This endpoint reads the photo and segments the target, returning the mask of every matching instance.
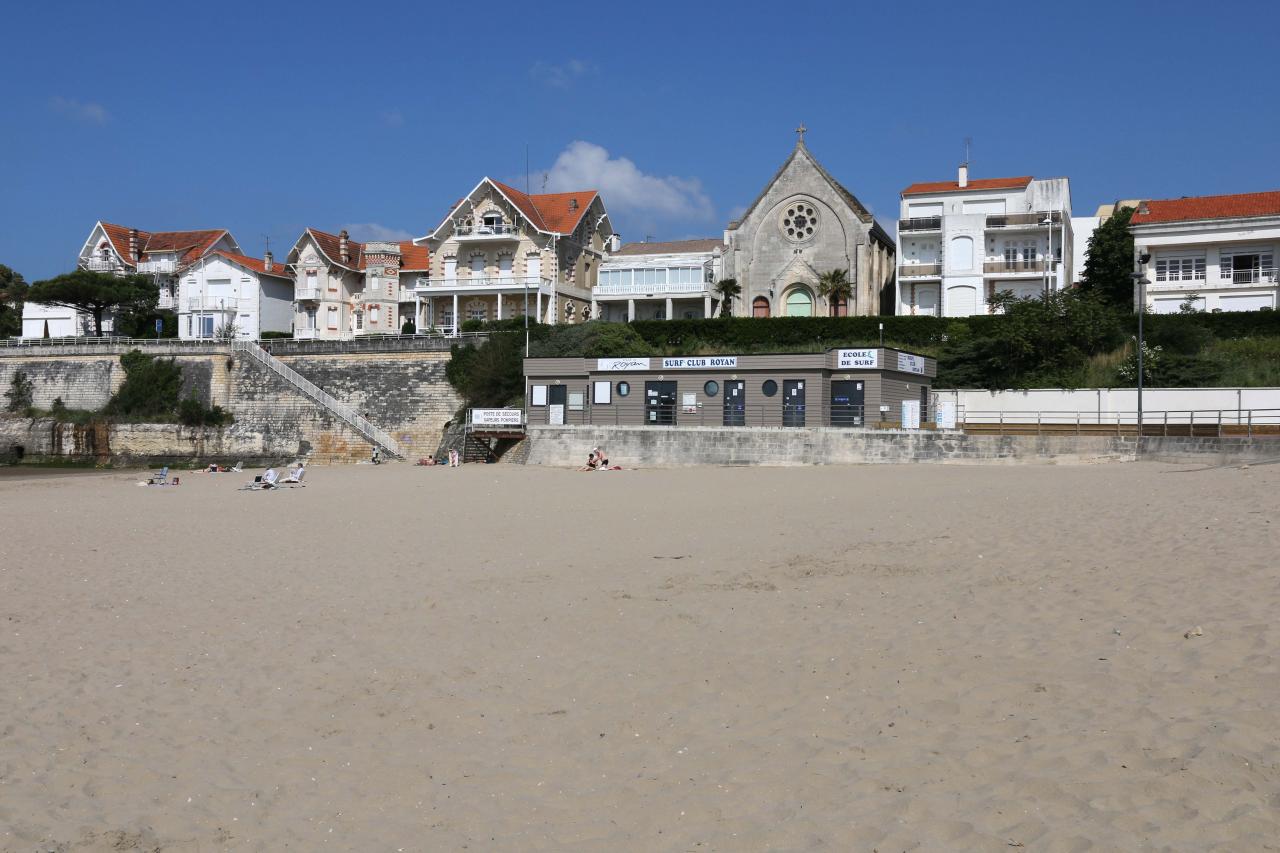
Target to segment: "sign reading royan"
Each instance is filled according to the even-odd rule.
[[[839,349],[837,353],[837,369],[857,369],[866,368],[875,369],[879,367],[878,354],[878,349]]]
[[[638,370],[648,370],[650,366],[650,358],[599,358],[597,362],[597,371],[608,371],[612,372]]]
[[[923,375],[925,372],[925,361],[923,357],[907,353],[898,352],[897,356],[898,370],[904,372],[909,372]]]
[[[662,369],[703,369],[736,368],[738,363],[738,356],[700,356],[698,357],[680,357],[664,358],[662,362]]]

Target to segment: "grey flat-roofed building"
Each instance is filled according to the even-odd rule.
[[[598,358],[525,358],[527,423],[532,424],[573,424],[675,426],[830,427],[860,428],[885,423],[896,425],[914,420],[904,416],[904,402],[915,402],[921,424],[933,420],[929,394],[937,363],[932,358],[887,348],[843,348],[814,353]]]

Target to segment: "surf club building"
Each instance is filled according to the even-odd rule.
[[[933,420],[930,392],[937,361],[920,355],[883,348],[834,349],[819,353],[599,358],[525,358],[527,424],[534,425],[725,426],[758,427],[918,427]]]

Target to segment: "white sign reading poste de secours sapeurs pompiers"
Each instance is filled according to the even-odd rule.
[[[737,368],[738,364],[738,356],[699,356],[695,357],[670,357],[661,359],[660,368],[666,370],[674,370],[687,369],[691,370],[706,369]],[[597,362],[597,371],[617,372],[656,369],[651,367],[652,360],[648,358],[599,358]]]

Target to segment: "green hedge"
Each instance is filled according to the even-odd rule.
[[[773,347],[787,348],[810,345],[817,349],[855,343],[876,344],[880,339],[879,324],[884,323],[884,339],[905,346],[930,347],[939,345],[953,319],[919,316],[852,317],[716,318],[637,321],[629,325],[654,347],[675,348],[701,344],[735,350],[761,350]]]

